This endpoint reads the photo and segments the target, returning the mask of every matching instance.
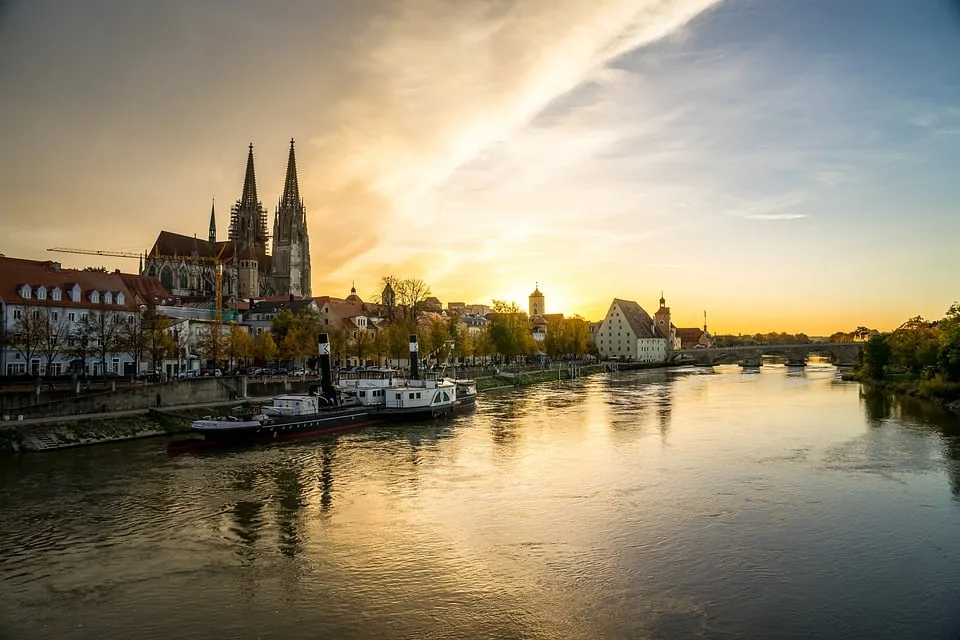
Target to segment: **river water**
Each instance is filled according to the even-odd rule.
[[[958,421],[930,407],[861,392],[859,385],[841,382],[833,368],[764,368],[757,374],[734,368],[623,373],[482,396],[476,413],[443,423],[386,427],[272,447],[169,457],[163,440],[137,441],[0,460],[0,638],[283,638],[960,638],[960,427]]]

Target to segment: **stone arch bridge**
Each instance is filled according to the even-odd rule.
[[[852,366],[857,364],[863,343],[810,343],[805,344],[761,345],[699,349],[687,349],[675,351],[670,360],[675,363],[693,363],[698,365],[739,364],[746,366],[760,366],[762,356],[781,357],[786,358],[789,366],[803,366],[810,355],[828,357],[831,363],[840,366]]]

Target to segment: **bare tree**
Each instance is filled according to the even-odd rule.
[[[396,293],[397,304],[402,308],[407,322],[412,326],[415,324],[418,317],[423,308],[427,298],[431,295],[430,287],[426,283],[419,279],[409,278],[397,281],[394,286]]]
[[[8,344],[23,357],[26,363],[27,373],[33,375],[38,372],[30,370],[31,360],[40,352],[42,340],[43,327],[45,320],[40,310],[25,308],[18,311],[20,315],[15,314],[15,319],[12,327],[7,337]]]
[[[86,375],[86,368],[87,358],[92,354],[94,341],[92,324],[88,315],[84,312],[75,324],[70,332],[68,339],[67,352],[72,359],[71,368],[75,362],[79,361],[81,364],[80,368],[82,373]]]
[[[121,318],[114,312],[100,311],[94,311],[88,316],[92,330],[94,349],[101,365],[101,375],[107,376],[107,356],[118,351],[120,347],[120,333],[122,322]]]
[[[58,309],[45,308],[38,321],[38,330],[40,346],[39,351],[44,358],[47,375],[52,376],[53,363],[68,347],[70,335],[70,326],[67,318],[63,316],[62,310]]]

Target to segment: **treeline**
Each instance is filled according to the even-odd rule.
[[[865,345],[861,370],[867,378],[882,379],[893,374],[903,374],[924,380],[952,383],[960,382],[960,304],[955,302],[947,311],[944,318],[934,321],[927,321],[918,316],[909,319],[892,332],[874,334]]]
[[[778,344],[807,344],[813,342],[805,333],[794,334],[771,332],[766,334],[758,333],[751,335],[718,335],[714,336],[714,347],[733,347]]]

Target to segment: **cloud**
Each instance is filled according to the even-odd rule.
[[[751,214],[743,216],[745,218],[755,220],[776,221],[793,220],[807,218],[807,214],[783,213],[777,214]]]

